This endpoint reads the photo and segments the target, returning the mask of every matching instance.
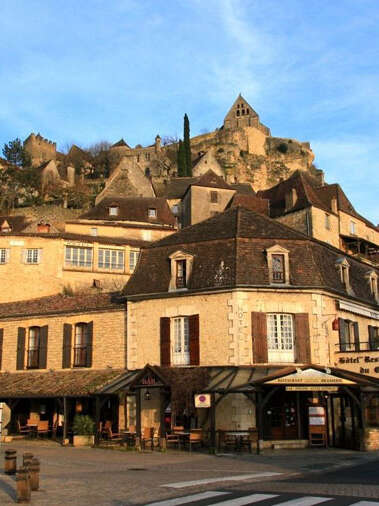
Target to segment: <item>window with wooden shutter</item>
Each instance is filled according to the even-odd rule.
[[[39,369],[40,341],[40,327],[36,326],[33,326],[28,329],[28,338],[27,361],[27,368],[32,369]]]
[[[369,325],[368,327],[369,339],[369,350],[371,351],[375,351],[379,350],[379,327],[377,327]]]
[[[44,326],[40,328],[40,332],[39,353],[39,360],[38,367],[41,369],[46,369],[47,367],[47,358],[48,336],[48,326]]]
[[[311,363],[310,340],[309,317],[307,313],[298,313],[294,315],[295,321],[295,338],[296,358],[296,362],[300,363],[307,364]]]
[[[189,337],[190,359],[190,365],[200,365],[200,354],[199,331],[199,316],[197,313],[196,315],[192,315],[188,317],[189,323]]]
[[[65,323],[63,327],[63,341],[62,364],[62,368],[70,368],[71,366],[71,358],[72,336],[72,326],[71,324],[67,324]]]
[[[339,318],[339,347],[340,351],[349,351],[350,344],[349,339],[348,325],[346,325],[345,319]]]
[[[279,314],[266,314],[267,322],[267,335],[268,357],[268,362],[275,363],[293,363],[295,359],[294,331],[293,316],[290,314],[277,313]]]
[[[87,352],[86,363],[86,367],[92,367],[93,355],[93,321],[92,321],[87,324]]]
[[[26,329],[21,327],[18,328],[17,348],[17,352],[16,369],[18,370],[22,370],[24,369],[25,349],[25,345]]]
[[[252,312],[251,316],[252,318],[252,335],[253,357],[253,363],[268,363],[267,331],[266,314],[261,312]]]
[[[3,329],[0,329],[0,371],[2,368],[2,363],[3,347],[3,333],[4,335]]]
[[[160,345],[161,367],[169,367],[171,364],[171,355],[170,332],[170,318],[166,317],[162,317],[160,320]]]
[[[354,343],[355,347],[355,351],[360,351],[360,343],[359,330],[359,326],[358,322],[353,322],[352,327],[353,325]]]

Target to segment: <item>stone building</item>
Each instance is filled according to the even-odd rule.
[[[363,440],[359,436],[367,418],[374,425],[378,423],[378,404],[379,352],[378,270],[322,242],[312,239],[265,216],[240,207],[234,208],[163,239],[143,249],[137,269],[123,293],[127,301],[128,324],[127,328],[128,370],[142,371],[148,364],[157,370],[161,379],[170,376],[170,370],[185,367],[208,372],[210,383],[202,384],[202,390],[216,396],[215,429],[229,428],[243,430],[260,425],[260,438],[263,444],[286,440],[299,445],[308,445],[308,409],[314,404],[325,408],[334,421],[328,432],[330,444],[359,447]],[[151,390],[146,401],[146,389],[140,381],[141,424],[161,424],[160,404],[158,390]],[[192,418],[183,413],[177,414],[176,423],[208,425],[206,411],[198,410]],[[363,395],[365,404],[353,400]],[[287,388],[293,381],[298,388]],[[217,372],[219,382],[211,380]],[[129,410],[133,417],[133,399]],[[343,422],[338,421],[343,410]],[[217,383],[221,388],[212,388]]]

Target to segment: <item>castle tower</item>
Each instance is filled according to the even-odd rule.
[[[42,137],[39,133],[36,135],[32,132],[25,140],[23,144],[24,148],[31,158],[32,165],[36,167],[47,161],[56,160],[56,143]]]
[[[155,138],[155,152],[157,153],[161,151],[161,138],[158,133],[158,135]]]

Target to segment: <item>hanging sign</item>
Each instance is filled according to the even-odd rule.
[[[196,394],[194,397],[195,408],[209,408],[211,405],[211,398],[210,394]]]
[[[331,374],[310,368],[303,370],[300,369],[295,372],[282,377],[271,380],[265,382],[265,384],[289,384],[287,385],[296,384],[302,384],[317,385],[322,384],[337,385],[342,384],[349,385],[356,384],[355,382],[342,378],[335,376]]]
[[[286,391],[318,391],[333,392],[337,392],[339,387],[335,386],[287,386],[285,387]]]

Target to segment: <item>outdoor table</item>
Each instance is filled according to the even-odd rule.
[[[126,442],[128,446],[134,446],[135,444],[136,436],[136,432],[132,432],[127,430],[121,430],[120,433],[122,437],[123,442]]]
[[[232,430],[230,431],[221,431],[224,435],[233,437],[235,441],[235,448],[237,451],[241,450],[242,446],[242,442],[244,437],[248,437],[253,433],[250,431],[240,430]]]
[[[188,441],[190,436],[190,432],[182,431],[177,431],[179,432],[174,432],[175,435],[178,435],[181,441],[182,444],[183,442],[183,447],[187,441]]]
[[[30,437],[34,437],[36,438],[38,434],[38,425],[37,423],[35,424],[27,424],[27,428],[29,429],[29,435]]]

